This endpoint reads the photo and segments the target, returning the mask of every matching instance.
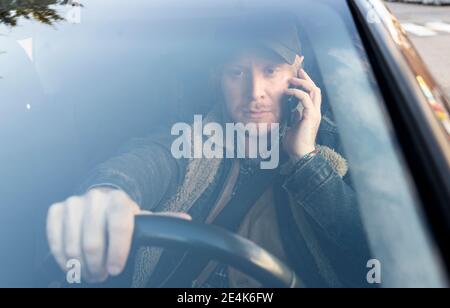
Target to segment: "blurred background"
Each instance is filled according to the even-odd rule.
[[[423,59],[434,76],[444,89],[450,98],[450,0],[410,0],[392,1],[385,1],[390,9],[397,17],[421,55]]]

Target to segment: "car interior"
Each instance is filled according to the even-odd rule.
[[[134,3],[120,12],[105,9],[102,14],[91,14],[79,26],[63,22],[52,27],[31,21],[23,21],[24,26],[16,31],[7,30],[8,35],[0,37],[5,54],[0,54],[0,90],[2,94],[0,112],[5,115],[0,122],[0,139],[2,143],[0,154],[2,180],[0,189],[0,243],[5,249],[0,249],[0,284],[35,286],[44,284],[38,280],[50,257],[46,244],[44,222],[49,205],[73,194],[93,167],[114,155],[120,147],[132,138],[143,137],[157,130],[169,130],[173,122],[191,122],[193,114],[204,114],[217,102],[216,95],[211,89],[210,70],[221,47],[215,42],[213,29],[217,24],[231,22],[237,10],[191,12],[183,16],[182,9],[165,16],[169,9],[146,14]],[[412,200],[414,193],[408,180],[398,179],[407,172],[390,130],[391,124],[385,112],[384,102],[361,40],[350,18],[350,13],[324,1],[313,5],[298,14],[300,35],[304,48],[305,68],[323,90],[323,115],[339,129],[345,153],[357,171],[351,177],[365,210],[364,219],[374,251],[392,248],[401,238],[394,225],[401,225],[418,247],[433,246],[423,234],[427,232]],[[17,42],[33,36],[33,59]],[[392,173],[391,180],[377,170],[388,160]],[[387,205],[385,215],[392,213],[391,219],[383,219],[378,204]],[[315,19],[318,10],[327,10],[329,18]],[[344,106],[349,90],[355,101]],[[399,189],[395,194],[386,186],[397,183]],[[401,211],[411,213],[398,221],[396,215]],[[429,255],[423,255],[420,263],[429,265]],[[100,12],[99,4],[92,4],[92,11]],[[358,104],[367,104],[364,112]],[[395,208],[389,206],[391,202],[400,205]],[[383,235],[386,245],[379,243]],[[130,14],[136,17],[130,22]],[[338,34],[329,37],[334,30]],[[345,115],[350,109],[352,116]]]

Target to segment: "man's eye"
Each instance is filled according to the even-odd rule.
[[[278,70],[275,68],[267,68],[266,70],[266,74],[268,75],[272,75],[276,74]]]

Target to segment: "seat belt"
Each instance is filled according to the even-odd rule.
[[[238,177],[240,172],[240,161],[237,159],[235,159],[231,168],[230,175],[227,179],[224,188],[219,197],[217,203],[212,211],[206,220],[206,223],[209,224],[213,223],[215,219],[220,213],[228,203],[231,199],[231,195],[235,186]],[[198,278],[196,279],[195,284],[200,286],[204,284],[213,272],[219,263],[216,261],[210,261],[200,274]]]
[[[258,169],[252,177],[241,185],[237,190],[234,196],[230,196],[229,187],[234,188],[234,185],[225,185],[224,189],[220,195],[218,202],[208,218],[211,224],[224,228],[232,232],[236,232],[244,219],[252,207],[274,181],[278,173],[276,169],[270,170]],[[210,260],[206,258],[201,258],[192,253],[187,253],[177,268],[181,270],[177,270],[163,285],[185,285],[189,284],[199,276],[203,270],[207,271],[210,267],[206,268]],[[236,171],[240,171],[234,163],[232,167],[232,172],[227,179],[227,184],[237,180]],[[247,189],[250,184],[253,189]]]
[[[240,173],[240,162],[238,159],[234,159],[231,169],[230,168],[230,173],[225,182],[222,190],[213,209],[207,218],[205,222],[207,224],[212,224],[228,203],[231,200],[233,191]]]

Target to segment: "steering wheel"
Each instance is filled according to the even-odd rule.
[[[215,260],[229,265],[260,282],[264,287],[283,288],[294,288],[301,287],[301,283],[294,271],[287,266],[280,260],[262,248],[250,241],[226,230],[215,226],[202,224],[171,217],[151,216],[136,216],[135,221],[134,243],[135,247],[144,246],[156,246],[164,248],[184,248],[209,257]]]

